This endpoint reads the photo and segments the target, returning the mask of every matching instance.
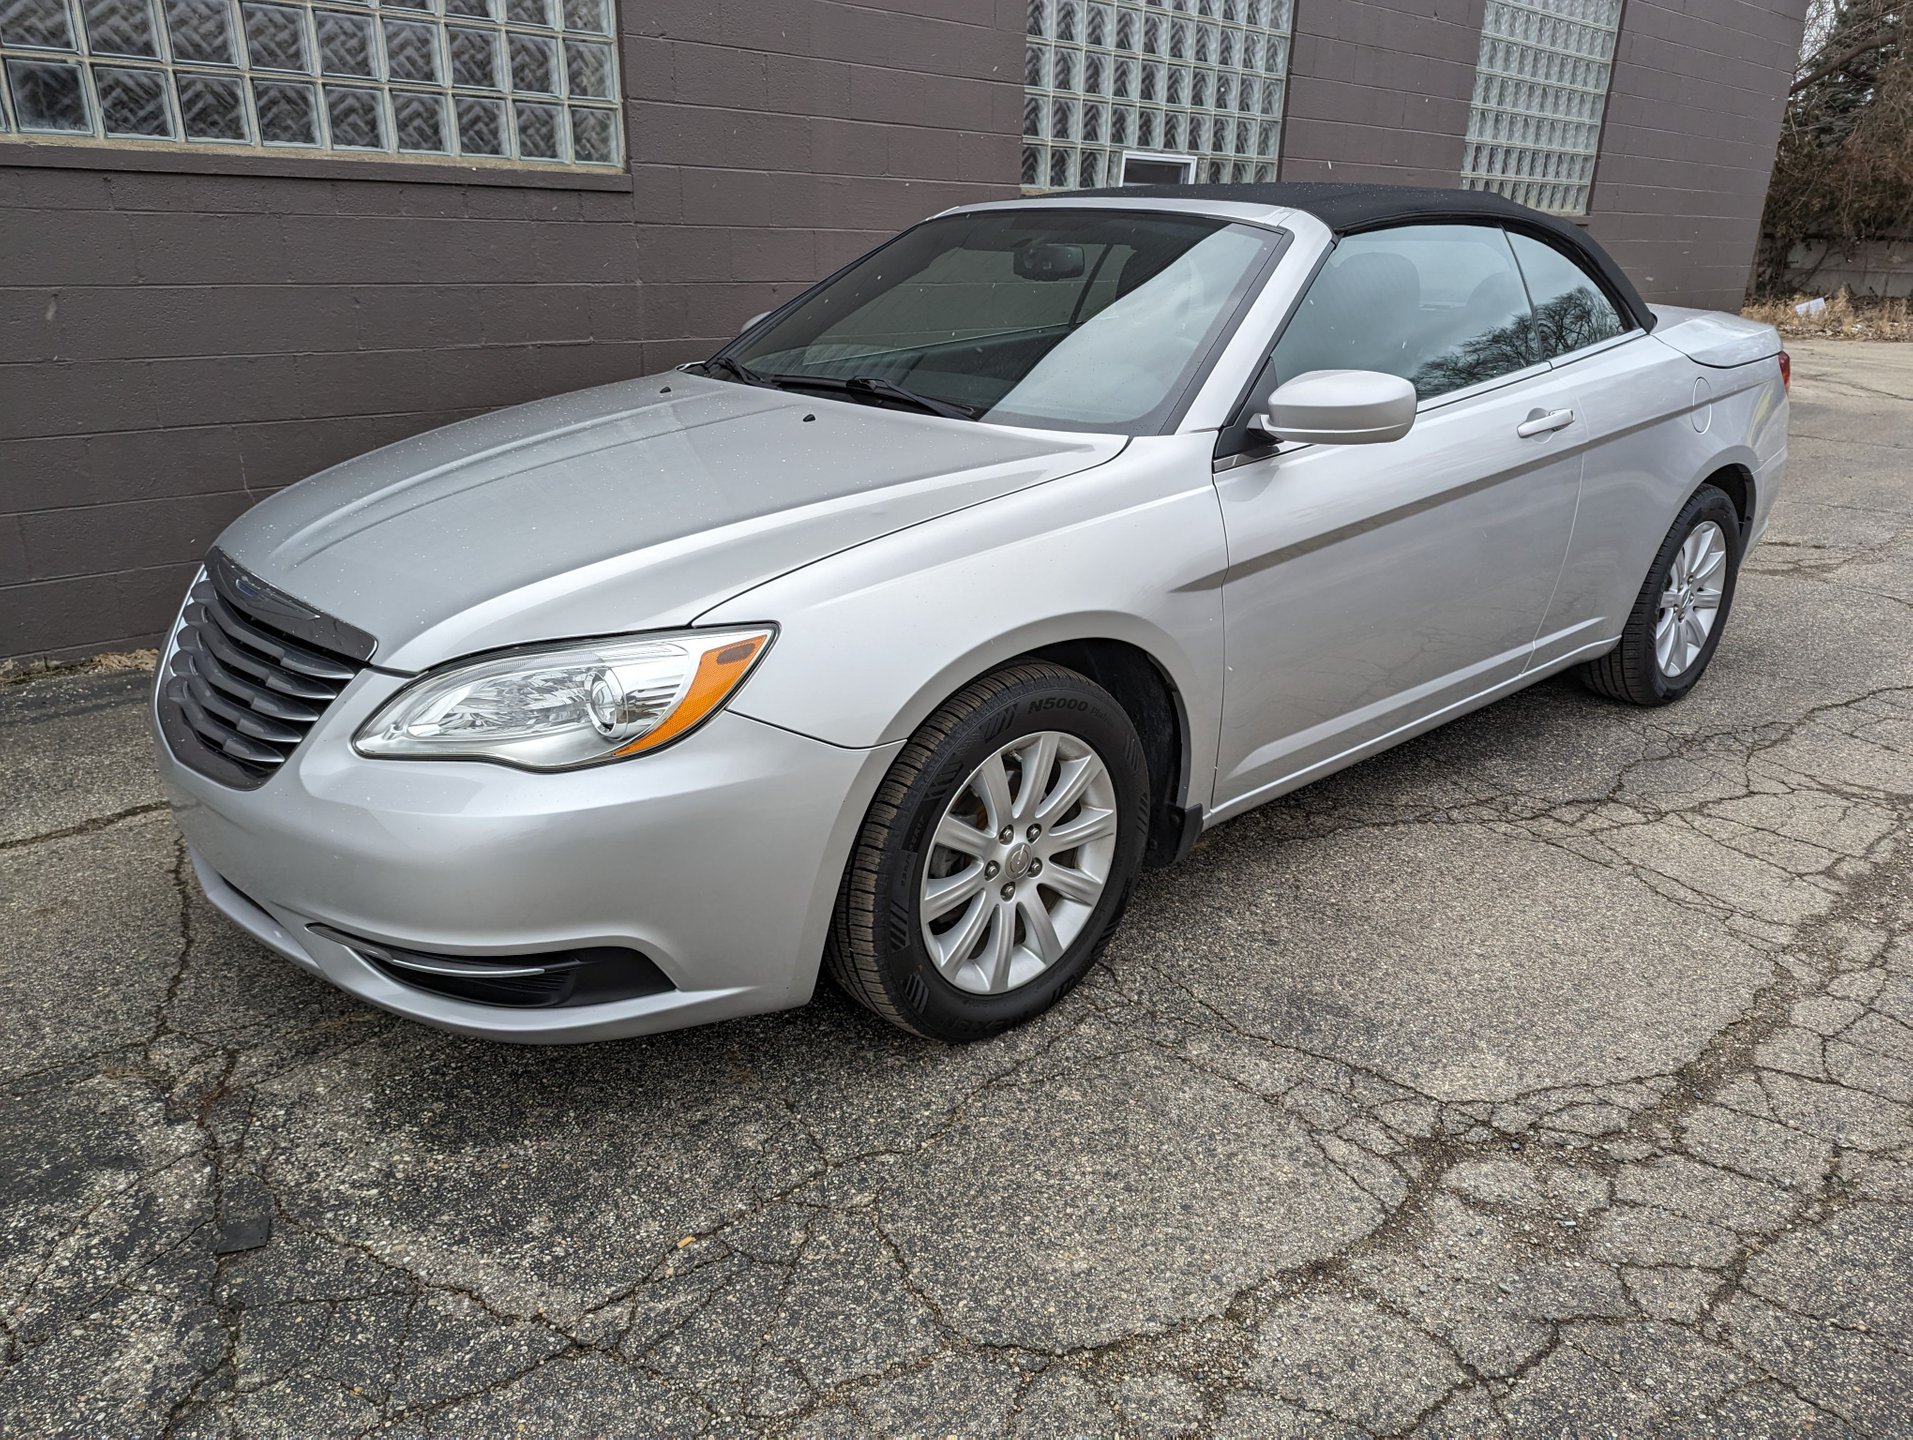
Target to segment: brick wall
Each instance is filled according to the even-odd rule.
[[[656,369],[707,353],[741,323],[905,224],[952,204],[1013,192],[1020,120],[1023,6],[1010,0],[624,0],[622,55],[630,177],[609,189],[464,182],[471,176],[370,162],[262,157],[186,159],[70,147],[0,146],[0,656],[65,657],[155,642],[206,545],[231,518],[269,491],[364,450],[490,408]]]
[[[1724,309],[1738,309],[1752,263],[1759,219],[1804,18],[1803,0],[1625,0],[1589,214],[1590,231],[1611,250],[1650,300]],[[1280,173],[1283,179],[1327,179],[1412,184],[1458,185],[1485,0],[1298,0]]]
[[[1294,25],[1279,174],[1281,179],[1452,186],[1458,185],[1479,48],[1484,0],[1295,0]]]
[[[737,326],[906,224],[954,203],[1015,193],[1022,100],[1023,0],[620,0],[629,175],[581,185],[342,160],[251,157],[214,162],[67,148],[27,165],[19,142],[0,142],[0,656],[70,656],[152,642],[209,541],[231,517],[272,489],[379,444],[483,410],[705,355]],[[1627,0],[1590,220],[1650,298],[1731,308],[1746,276],[1805,0]],[[1457,184],[1484,0],[1297,0],[1281,167],[1282,177]]]
[[[1751,269],[1764,197],[1804,22],[1805,0],[1627,0],[1591,202],[1591,230],[1628,270],[1647,298],[1709,308],[1738,309]]]

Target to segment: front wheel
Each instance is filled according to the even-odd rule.
[[[1691,496],[1670,529],[1631,611],[1620,642],[1614,650],[1581,668],[1581,676],[1588,687],[1609,697],[1644,706],[1665,705],[1682,697],[1697,683],[1717,648],[1732,603],[1741,553],[1740,517],[1731,499],[1717,487],[1704,484]]]
[[[894,762],[863,825],[840,896],[826,963],[841,989],[888,1021],[921,1035],[952,1041],[980,1039],[1032,1018],[1052,1006],[1086,974],[1124,909],[1144,849],[1150,794],[1142,747],[1127,713],[1108,692],[1078,673],[1045,663],[1022,663],[966,686],[924,723]]]

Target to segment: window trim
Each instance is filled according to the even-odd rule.
[[[1458,214],[1450,218],[1433,220],[1415,219],[1397,220],[1364,227],[1338,236],[1329,253],[1338,248],[1342,240],[1383,234],[1397,230],[1432,228],[1438,224],[1493,231],[1502,236],[1508,252],[1507,259],[1521,285],[1522,297],[1528,303],[1532,322],[1533,302],[1518,257],[1508,237],[1512,227],[1498,219]],[[1417,401],[1417,415],[1456,396],[1472,394],[1500,384],[1507,376],[1498,376]],[[1271,341],[1268,360],[1272,361],[1274,352],[1330,256],[1326,254],[1299,294],[1296,303]],[[1508,373],[1513,376],[1548,369],[1548,362],[1536,360],[1522,370]],[[1622,307],[1615,306],[1617,314],[1623,313]]]
[[[1547,364],[1553,369],[1559,369],[1644,336],[1649,333],[1637,326],[1628,329],[1619,334],[1552,358]]]
[[[1590,270],[1584,259],[1531,227],[1508,222],[1501,227],[1510,234],[1518,234],[1550,249],[1575,268],[1609,304],[1617,318],[1625,322],[1632,318],[1632,308],[1614,294],[1603,276]],[[1543,363],[1553,367],[1584,355],[1592,354],[1635,336],[1649,333],[1639,323],[1626,326],[1621,333],[1554,357]],[[1521,266],[1520,253],[1510,245],[1532,312],[1534,304],[1525,269]]]
[[[1120,155],[1118,187],[1133,184],[1153,184],[1170,183],[1188,185],[1194,184],[1199,156],[1194,153],[1159,151],[1125,148]],[[1131,182],[1127,178],[1128,165],[1132,159],[1157,164],[1177,163],[1184,167],[1184,178],[1176,182],[1140,181]]]
[[[1519,382],[1548,374],[1552,368],[1549,362],[1543,361],[1464,387],[1442,393],[1417,402],[1417,415],[1445,407],[1450,404],[1470,400]]]
[[[323,0],[279,0],[301,16],[300,45],[308,69],[284,71],[255,62],[245,6],[237,0],[211,0],[224,13],[229,56],[220,62],[178,56],[166,0],[143,0],[153,32],[151,54],[124,54],[98,48],[82,1],[53,0],[67,20],[68,41],[57,48],[15,43],[3,48],[7,64],[34,59],[79,69],[89,128],[81,131],[27,129],[0,104],[0,164],[103,170],[233,173],[224,163],[201,169],[198,159],[311,160],[450,170],[457,183],[487,183],[467,177],[492,169],[600,177],[628,176],[631,170],[629,104],[625,81],[621,0],[601,0],[607,32],[569,27],[562,0],[546,0],[548,25],[516,21],[497,4],[488,15],[448,15],[444,9],[364,10],[370,0],[348,0],[351,10],[314,10]],[[556,157],[462,152],[455,116],[457,103],[466,98],[497,100],[504,106],[506,133],[516,133],[515,107],[521,100],[556,109],[560,151],[574,148],[566,135],[579,109],[610,116],[616,160],[603,163]],[[95,73],[103,66],[164,75],[169,134],[108,133],[100,113]],[[210,139],[187,136],[177,87],[193,77],[235,85],[239,91],[243,134]],[[311,143],[266,140],[257,121],[257,87],[263,83],[308,87],[317,110]],[[372,75],[327,74],[312,25],[326,13],[349,15],[371,26]],[[384,146],[364,147],[328,143],[327,93],[338,87],[380,95]],[[495,86],[459,85],[452,73],[447,40],[453,28],[481,26],[494,35]],[[388,23],[431,28],[435,79],[414,82],[393,76],[386,55]],[[392,105],[413,93],[438,101],[443,150],[401,149]],[[509,41],[515,33],[551,43],[553,94],[520,92],[512,79]],[[574,97],[568,84],[571,39],[601,47],[608,57],[610,94]],[[73,150],[100,155],[94,166],[56,157]],[[286,171],[261,166],[251,174],[325,174],[303,168]],[[629,185],[575,187],[629,189]]]
[[[1260,360],[1253,365],[1247,381],[1217,435],[1214,457],[1217,468],[1243,463],[1243,457],[1256,458],[1275,453],[1275,448],[1257,440],[1248,426],[1254,412],[1254,404],[1273,359],[1274,348],[1306,298],[1311,288],[1340,244],[1342,237],[1333,232],[1300,284],[1292,300],[1270,331]]]
[[[1335,233],[1296,292],[1294,300],[1271,333],[1265,353],[1219,433],[1214,457],[1221,467],[1242,463],[1244,454],[1252,458],[1278,453],[1276,448],[1256,441],[1248,428],[1254,400],[1273,361],[1274,352],[1328,262],[1345,239],[1440,224],[1453,224],[1498,231],[1505,238],[1510,227],[1497,220],[1478,216],[1458,216],[1445,220],[1393,220],[1346,232]],[[1468,398],[1551,369],[1548,361],[1537,361],[1525,368],[1417,401],[1417,415],[1459,399]],[[1518,258],[1509,244],[1509,256],[1532,314],[1532,302]],[[1617,313],[1625,313],[1624,307],[1616,307]]]
[[[70,169],[112,173],[165,173],[240,177],[468,185],[631,193],[634,187],[628,160],[617,168],[506,161],[484,163],[456,157],[424,155],[414,158],[381,152],[352,152],[289,147],[268,150],[231,146],[142,143],[139,148],[119,146],[88,137],[23,137],[11,132],[0,140],[0,167]]]
[[[1249,429],[1256,398],[1273,361],[1275,349],[1328,262],[1346,238],[1439,224],[1456,224],[1521,234],[1554,250],[1591,280],[1624,322],[1632,313],[1631,307],[1617,298],[1602,276],[1590,270],[1585,261],[1557,243],[1542,228],[1511,219],[1458,215],[1448,219],[1439,217],[1393,220],[1334,234],[1298,288],[1293,301],[1271,331],[1266,350],[1219,431],[1213,459],[1217,471],[1291,451],[1280,446],[1257,441]],[[1637,323],[1618,335],[1509,373],[1417,401],[1416,416],[1452,403],[1468,400],[1553,370],[1650,333]],[[1509,251],[1532,315],[1533,301],[1518,256],[1510,242]]]

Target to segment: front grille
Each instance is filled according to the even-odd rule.
[[[174,754],[186,765],[235,788],[257,788],[279,768],[372,654],[371,638],[282,594],[215,552],[189,594],[157,700],[163,731]]]

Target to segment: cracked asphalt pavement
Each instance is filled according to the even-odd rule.
[[[140,674],[61,677],[0,690],[0,1430],[11,1436],[631,1435],[1224,1437],[1455,1435],[1908,1436],[1913,1430],[1913,346],[1817,344],[1796,349],[1791,477],[1707,680],[1679,706],[1640,712],[1553,681],[1216,830],[1181,868],[1148,877],[1102,967],[1050,1017],[999,1042],[948,1049],[892,1033],[826,991],[806,1010],[636,1042],[524,1051],[449,1036],[384,1016],[313,981],[228,926],[198,895],[146,760]]]

